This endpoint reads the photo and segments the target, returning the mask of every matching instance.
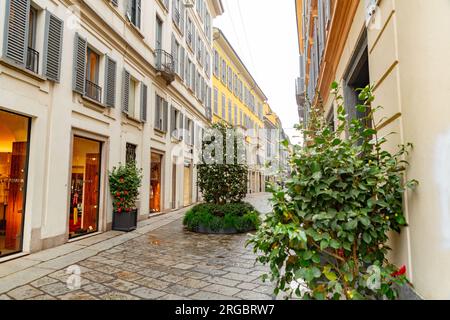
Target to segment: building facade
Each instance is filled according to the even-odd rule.
[[[249,165],[248,190],[249,193],[257,193],[265,191],[265,172],[264,165],[266,141],[264,134],[264,106],[267,105],[267,98],[254,79],[226,37],[220,29],[214,28],[213,78],[212,111],[212,122],[224,121],[231,125],[241,128],[245,133],[247,156],[247,161]]]
[[[7,0],[0,3],[0,261],[65,243],[70,240],[111,229],[112,209],[108,183],[108,171],[118,164],[133,161],[144,171],[138,206],[139,219],[145,219],[151,213],[181,208],[199,201],[194,163],[202,130],[209,122],[208,113],[211,108],[213,34],[212,20],[224,11],[220,0],[198,0],[193,7],[189,1],[175,0],[83,0]]]
[[[409,226],[400,235],[392,234],[390,242],[393,249],[390,259],[399,266],[406,265],[409,278],[413,284],[417,295],[427,299],[450,299],[450,276],[447,271],[450,266],[450,188],[448,183],[450,176],[450,111],[445,102],[449,99],[450,73],[441,71],[447,66],[450,53],[450,42],[443,40],[450,32],[450,7],[448,1],[402,0],[296,0],[297,6],[300,52],[302,62],[300,79],[297,93],[303,118],[307,119],[308,110],[306,100],[322,99],[330,125],[337,125],[335,106],[329,88],[333,80],[339,81],[349,116],[360,117],[356,110],[349,108],[357,103],[358,98],[353,89],[374,85],[375,104],[385,107],[374,115],[380,136],[389,136],[389,143],[384,146],[390,151],[395,150],[399,144],[414,143],[414,148],[407,160],[411,163],[407,173],[408,179],[417,179],[420,184],[416,191],[405,193],[404,208]]]

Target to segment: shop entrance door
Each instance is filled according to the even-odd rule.
[[[162,179],[162,155],[155,153],[151,153],[151,166],[150,189],[150,212],[152,213],[161,212],[162,208],[161,207],[161,193],[162,187],[161,189]]]
[[[75,135],[73,144],[72,159],[70,203],[69,220],[69,238],[73,238],[98,231],[100,182],[101,174],[101,142],[76,136]]]

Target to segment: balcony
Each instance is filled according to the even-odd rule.
[[[174,61],[173,56],[164,50],[160,49],[155,50],[156,57],[156,61],[155,66],[156,64],[157,75],[162,77],[162,78],[166,80],[167,86],[175,80],[175,65]]]
[[[93,82],[90,82],[92,81],[86,79],[85,88],[85,96],[100,103],[101,103],[102,89],[102,88]]]
[[[27,69],[37,74],[39,73],[39,52],[29,47],[28,46],[27,54],[26,69]]]

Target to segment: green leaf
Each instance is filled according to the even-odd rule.
[[[370,234],[366,232],[364,233],[363,234],[363,238],[364,242],[367,242],[365,243],[370,244],[372,240],[372,238]]]
[[[330,247],[334,249],[338,249],[340,248],[340,244],[339,241],[338,241],[334,239],[333,238],[330,242]]]
[[[323,240],[320,242],[320,246],[321,250],[325,250],[329,245],[329,242],[327,240]]]
[[[365,227],[368,227],[370,224],[370,219],[366,216],[359,216],[358,219]]]
[[[345,229],[351,231],[349,230],[353,230],[356,229],[358,222],[356,219],[352,219],[345,224]]]
[[[316,253],[316,255],[315,253],[312,257],[312,261],[317,264],[319,264],[321,260],[320,257],[320,255]]]

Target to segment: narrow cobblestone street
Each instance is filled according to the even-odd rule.
[[[211,235],[197,234],[185,231],[182,225],[184,210],[156,217],[140,223],[138,230],[127,234],[113,231],[17,259],[0,265],[0,299],[145,299],[272,299],[273,287],[268,283],[263,283],[260,277],[267,268],[255,263],[255,257],[250,248],[244,248],[249,235]],[[67,286],[69,275],[66,269],[71,266],[79,266],[81,271],[81,286],[72,290]],[[265,214],[270,210],[266,195],[252,195],[247,199]]]

